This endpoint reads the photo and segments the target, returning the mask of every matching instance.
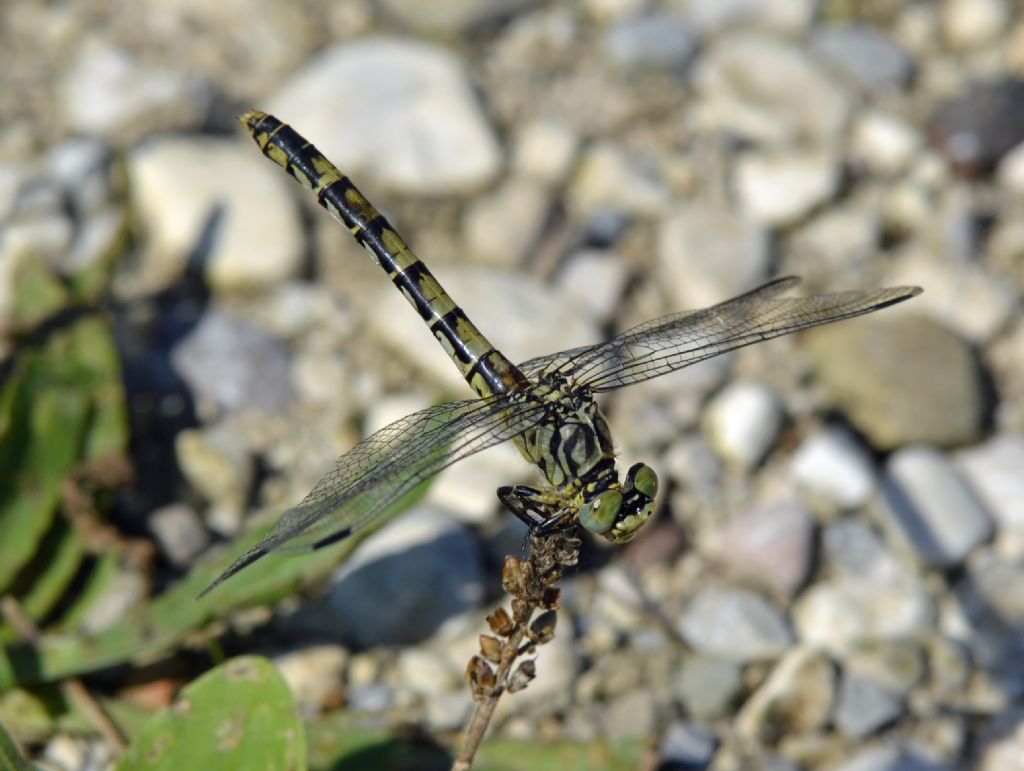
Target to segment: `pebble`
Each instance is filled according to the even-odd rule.
[[[365,540],[359,550],[333,575],[319,615],[324,615],[325,630],[335,628],[356,647],[365,648],[377,645],[409,645],[424,640],[433,634],[446,622],[476,608],[484,596],[483,576],[481,572],[479,545],[463,527],[454,523],[446,513],[436,508],[420,507],[413,512],[405,514]]]
[[[909,284],[927,287],[927,291],[914,300],[914,305],[973,343],[982,344],[989,342],[1003,330],[1015,313],[1018,301],[1017,294],[1009,283],[985,271],[981,265],[973,262],[957,260],[936,260],[931,250],[915,249],[902,255],[889,274],[889,281],[896,284]]]
[[[632,690],[616,697],[602,707],[600,718],[602,735],[613,741],[650,737],[655,731],[657,720],[657,707],[652,693],[646,690]]]
[[[678,720],[670,724],[662,737],[659,749],[660,767],[691,769],[697,771],[710,767],[715,757],[720,741],[717,736],[699,722]]]
[[[870,92],[882,93],[905,89],[909,84],[914,74],[915,65],[911,56],[897,44],[875,27],[866,24],[826,25],[816,32],[812,40],[812,49],[829,64],[860,88]]]
[[[787,596],[792,596],[805,581],[810,571],[813,553],[814,519],[797,501],[784,500],[753,509],[730,521],[718,535],[715,555],[733,578]]]
[[[952,48],[959,50],[976,48],[990,43],[998,36],[1004,32],[1010,19],[1010,9],[1004,0],[946,0],[940,6],[940,21],[943,35]]]
[[[1005,551],[1018,556],[1024,556],[1024,449],[1024,434],[999,434],[982,444],[964,450],[957,454],[956,461],[973,490],[997,523],[999,540],[1008,547]]]
[[[903,577],[906,573],[877,530],[862,518],[850,516],[828,523],[823,530],[822,541],[823,559],[832,570],[844,577],[886,582]]]
[[[107,581],[99,595],[90,603],[84,616],[76,628],[86,635],[96,634],[110,627],[128,616],[130,612],[145,604],[151,593],[150,579],[139,570],[132,568],[123,568],[118,570],[117,577]]]
[[[934,626],[935,611],[932,601],[916,581],[872,581],[857,577],[844,577],[815,583],[799,596],[793,606],[792,617],[799,639],[807,645],[820,647],[838,655],[865,641],[880,640],[895,640],[926,633]]]
[[[1005,558],[990,552],[983,552],[969,562],[966,574],[954,587],[958,609],[967,625],[963,631],[965,643],[972,654],[973,660],[991,673],[1000,691],[1012,698],[1019,698],[1024,692],[1024,674],[1019,665],[1024,652],[1024,561]]]
[[[766,743],[774,743],[787,734],[811,732],[822,728],[829,719],[835,697],[835,671],[832,663],[826,655],[808,648],[797,647],[787,652],[773,668],[767,679],[744,704],[734,720],[738,735],[746,739]]]
[[[500,506],[495,491],[498,487],[532,479],[531,468],[511,442],[506,442],[460,461],[444,470],[436,479],[427,494],[428,501],[446,509],[462,522],[479,525],[490,522]]]
[[[324,644],[306,647],[274,656],[273,661],[290,688],[304,719],[309,720],[332,708],[336,707],[342,702],[345,671],[349,660],[348,651],[341,646]]]
[[[508,268],[523,264],[529,254],[536,246],[550,212],[551,203],[549,195],[540,183],[528,180],[513,179],[469,204],[463,222],[463,234],[470,255],[477,261]]]
[[[148,521],[148,525],[161,551],[172,565],[182,567],[189,565],[197,554],[203,551],[209,543],[209,536],[203,527],[201,518],[191,507],[183,503],[174,503],[162,507],[151,514]]]
[[[675,680],[674,693],[686,710],[687,714],[699,720],[710,720],[726,715],[739,696],[743,688],[742,667],[734,662],[698,654],[685,656]]]
[[[717,127],[763,145],[780,147],[809,142],[812,146],[827,147],[835,142],[845,127],[851,110],[851,101],[844,89],[824,72],[821,66],[797,46],[754,32],[742,32],[723,37],[699,59],[694,76],[695,85],[706,106],[709,116]]]
[[[674,4],[682,16],[708,34],[718,33],[732,28],[753,27],[790,35],[798,35],[808,27],[817,13],[816,4],[811,0],[776,0],[770,3],[765,3],[758,0],[677,0]]]
[[[807,283],[856,285],[866,268],[877,253],[882,235],[882,224],[878,213],[863,207],[835,205],[828,208],[797,227],[791,238],[791,252],[800,257],[803,265],[801,272]]]
[[[227,521],[239,522],[246,508],[255,473],[253,459],[235,437],[225,430],[215,427],[206,429],[189,429],[180,432],[175,439],[175,449],[179,467],[190,485],[207,500],[213,503],[220,509],[231,509],[235,515],[226,517]],[[228,536],[237,531],[237,525],[232,528],[215,527],[220,532]],[[225,512],[220,511],[221,516],[216,524],[225,525]]]
[[[613,321],[620,313],[620,300],[624,294],[629,277],[628,269],[621,258],[611,252],[601,250],[589,249],[571,254],[557,278],[557,286],[559,293],[583,309],[589,317],[603,323]]]
[[[771,388],[761,383],[747,380],[736,380],[724,387],[706,406],[702,422],[703,431],[710,444],[721,458],[728,463],[744,468],[752,468],[762,461],[775,444],[781,431],[785,418],[780,400]]]
[[[898,719],[903,713],[903,702],[899,695],[894,693],[883,684],[856,674],[846,674],[841,681],[835,711],[834,720],[837,728],[846,736],[855,740],[862,740]]]
[[[463,34],[477,26],[496,23],[513,14],[527,4],[524,0],[486,0],[482,2],[475,0],[436,0],[426,4],[418,0],[383,0],[382,4],[387,15],[400,23],[427,35],[449,36]]]
[[[805,152],[762,154],[748,153],[740,156],[736,164],[736,191],[742,210],[754,221],[764,226],[778,228],[792,225],[804,218],[815,209],[833,198],[838,191],[840,177],[838,164],[835,159],[826,155],[809,154]]]
[[[1019,707],[990,718],[982,730],[974,762],[971,767],[975,771],[1024,771],[1024,709]]]
[[[802,442],[793,456],[790,469],[792,479],[803,492],[814,501],[821,501],[836,509],[855,509],[865,504],[872,496],[877,488],[877,476],[870,454],[849,430],[837,427],[826,427],[811,435]]]
[[[883,318],[867,318],[825,327],[809,335],[810,349],[817,374],[833,400],[842,408],[852,424],[877,449],[890,449],[915,442],[946,446],[970,443],[980,438],[985,425],[986,399],[982,375],[974,355],[967,343],[945,327],[929,319],[886,311]],[[921,372],[942,373],[941,377],[921,379]]]
[[[775,658],[783,653],[794,640],[783,614],[768,600],[750,591],[734,588],[709,587],[699,590],[686,609],[678,624],[678,629],[688,643],[701,654],[741,662]]]
[[[1019,196],[1024,195],[1024,142],[1022,142],[1005,155],[1000,162],[997,171],[997,180],[1007,191]]]
[[[575,216],[584,217],[602,209],[607,208],[642,217],[661,217],[672,209],[671,194],[656,160],[631,154],[609,141],[600,141],[586,148],[582,153],[568,192],[569,205]]]
[[[664,11],[653,11],[618,21],[606,34],[603,43],[605,52],[614,64],[628,68],[655,68],[668,70],[682,74],[695,55],[699,44],[698,33],[675,14]]]
[[[850,151],[853,158],[864,165],[872,174],[883,177],[900,175],[910,166],[924,143],[924,138],[917,129],[900,118],[888,113],[876,111],[869,111],[857,118],[852,129]]]
[[[950,568],[960,564],[974,548],[991,538],[993,527],[991,518],[973,491],[948,457],[934,448],[920,445],[901,449],[891,456],[885,470],[882,483],[883,521],[917,556],[928,567]]]
[[[933,761],[912,750],[893,744],[885,744],[861,749],[838,765],[832,767],[829,771],[953,771],[953,767],[943,763]]]
[[[711,306],[750,289],[767,279],[770,269],[771,248],[767,231],[751,219],[731,208],[706,204],[689,204],[663,221],[658,232],[658,268],[662,284],[677,308],[694,309]]]
[[[462,61],[443,47],[396,38],[369,38],[326,48],[280,87],[268,101],[272,112],[296,127],[345,173],[367,185],[376,184],[401,193],[432,196],[473,192],[487,185],[498,174],[502,160],[502,149],[472,89]]]
[[[394,708],[396,700],[394,690],[391,686],[381,683],[370,683],[354,686],[347,691],[346,707],[353,712],[378,713],[384,713]]]
[[[234,412],[249,408],[277,413],[291,401],[290,371],[291,363],[288,350],[277,340],[243,319],[230,313],[213,309],[205,311],[193,328],[171,350],[171,360],[174,370],[187,384],[201,413]]]
[[[487,268],[461,266],[456,270],[445,271],[442,266],[434,269],[440,281],[473,321],[504,354],[518,362],[537,356],[596,342],[601,339],[593,322],[575,306],[568,304],[554,288],[524,275]],[[418,316],[403,297],[391,287],[383,287],[368,308],[367,324],[374,335],[413,363],[433,380],[454,393],[468,395],[466,384]]]
[[[293,203],[291,182],[281,170],[261,156],[254,144],[206,138],[161,138],[143,144],[128,154],[127,169],[131,182],[132,206],[146,235],[139,274],[135,277],[137,294],[159,291],[180,279],[190,260],[197,261],[214,291],[242,292],[271,287],[296,275],[301,267],[305,238]]]
[[[527,121],[521,128],[513,144],[512,169],[523,177],[537,181],[548,186],[558,185],[569,175],[578,153],[581,138],[572,127],[566,123],[551,119],[537,119]]]

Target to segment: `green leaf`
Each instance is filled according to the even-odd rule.
[[[228,661],[187,686],[173,705],[154,716],[135,739],[116,767],[118,771],[178,771],[182,769],[262,769],[274,771],[306,768],[305,734],[291,690],[273,664],[261,657],[247,656]]]
[[[13,257],[18,263],[15,269],[12,316],[12,325],[17,330],[31,330],[63,308],[69,301],[68,293],[61,284],[49,271],[43,259],[33,255],[22,255]]]

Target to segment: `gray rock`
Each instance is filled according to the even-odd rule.
[[[947,446],[975,441],[983,430],[986,408],[983,381],[978,365],[968,345],[949,330],[927,319],[896,314],[888,318],[872,318],[834,325],[817,330],[810,336],[811,350],[817,373],[835,402],[841,406],[852,423],[876,448],[888,449],[915,442]],[[942,377],[921,378],[923,372],[942,372]]]
[[[461,61],[442,47],[401,39],[369,38],[326,49],[279,88],[269,102],[273,113],[286,117],[346,173],[405,193],[437,195],[475,191],[488,183],[498,173],[501,162],[501,148],[478,103]]]
[[[887,526],[893,529],[926,566],[947,568],[960,564],[973,549],[991,536],[993,527],[990,516],[954,465],[944,454],[933,448],[925,446],[913,446],[898,451],[889,459],[882,485],[882,508]]]
[[[793,145],[808,140],[818,146],[827,146],[835,141],[844,128],[851,109],[851,99],[841,86],[832,80],[810,56],[795,45],[756,33],[744,32],[724,37],[701,57],[696,68],[695,84],[706,105],[709,115],[721,129],[738,134],[756,143],[777,146]]]
[[[512,179],[500,187],[477,199],[468,206],[463,223],[464,237],[470,253],[477,261],[508,267],[521,265],[530,252],[534,248],[549,214],[551,202],[548,192],[538,182]]]
[[[622,20],[609,29],[604,38],[604,49],[612,61],[620,66],[646,68],[662,68],[682,73],[695,55],[699,42],[698,34],[677,15],[662,11],[654,11]]]
[[[755,586],[763,586],[784,596],[792,596],[807,578],[811,565],[814,531],[814,520],[808,512],[795,501],[785,500],[753,509],[730,521],[718,535],[715,554],[732,576]]]
[[[674,721],[665,731],[659,749],[660,762],[674,768],[684,768],[688,770],[699,771],[710,766],[714,759],[720,742],[717,736],[699,723],[691,721]]]
[[[349,658],[348,650],[338,645],[315,645],[274,656],[273,661],[287,683],[298,704],[299,709],[305,719],[311,719],[341,703],[343,699],[345,673]]]
[[[596,327],[578,308],[568,304],[555,289],[531,278],[495,270],[462,266],[456,271],[435,270],[441,282],[474,322],[500,350],[516,361],[598,341],[600,337]],[[383,287],[369,307],[368,325],[373,333],[392,348],[399,351],[436,382],[443,384],[453,393],[465,393],[467,386],[418,316],[403,297],[391,287]]]
[[[735,721],[736,730],[744,739],[772,743],[787,733],[811,732],[823,727],[829,718],[835,696],[835,672],[832,662],[823,653],[807,648],[797,648],[790,651],[774,667],[766,680],[744,704]]]
[[[876,28],[865,24],[824,26],[813,35],[812,48],[829,63],[860,87],[870,91],[884,91],[906,88],[914,72],[914,61],[910,55]]]
[[[909,579],[886,581],[865,580],[857,577],[844,577],[816,583],[798,597],[792,611],[793,622],[800,640],[807,645],[819,647],[839,655],[865,641],[902,639],[909,636],[922,635],[933,629],[936,612],[933,603],[919,583]]]
[[[175,439],[175,450],[179,466],[190,485],[207,500],[214,504],[214,510],[206,514],[211,527],[225,535],[231,535],[237,532],[245,510],[253,481],[254,471],[253,459],[235,436],[215,425],[208,429],[192,429],[181,431]]]
[[[898,745],[886,744],[862,749],[838,765],[832,767],[831,771],[953,771],[953,766],[927,758],[914,751]]]
[[[770,267],[770,244],[766,231],[748,218],[729,208],[697,203],[683,208],[662,223],[658,236],[658,265],[663,285],[678,309],[695,309],[710,306],[750,289],[767,278]]]
[[[786,153],[761,154],[747,153],[739,157],[736,167],[736,190],[742,210],[755,221],[769,227],[783,227],[792,225],[829,200],[837,193],[840,180],[839,165],[836,159],[827,155],[790,152]]]
[[[778,657],[792,642],[793,637],[785,618],[777,608],[766,599],[752,592],[740,589],[711,587],[699,591],[688,606],[678,624],[679,631],[690,645],[705,655],[742,662]]]
[[[863,643],[856,646],[843,659],[843,671],[848,675],[857,676],[883,686],[897,697],[904,698],[911,694],[912,690],[921,683],[926,673],[924,653],[920,644],[910,639]]]
[[[860,578],[873,581],[890,581],[904,576],[904,570],[876,529],[862,519],[854,517],[846,517],[827,524],[823,533],[822,544],[825,563],[840,576],[847,578]]]
[[[753,381],[738,380],[730,383],[711,399],[706,407],[702,422],[703,431],[709,442],[723,460],[743,468],[752,468],[762,461],[774,445],[781,431],[785,418],[781,403],[774,391],[766,385]]]
[[[271,412],[281,410],[291,399],[290,360],[286,347],[253,325],[232,314],[208,309],[189,333],[172,349],[171,359],[174,369],[186,382],[196,400],[206,402],[198,405],[203,412],[223,411],[228,413],[253,408]]]
[[[333,576],[321,608],[317,613],[326,629],[336,628],[355,646],[412,644],[426,639],[446,621],[475,608],[483,598],[484,588],[478,543],[464,530],[437,509],[421,508],[411,514],[406,514],[366,540],[361,547]]]
[[[513,14],[527,4],[524,0],[447,0],[437,0],[425,4],[419,0],[383,0],[382,4],[387,14],[396,19],[404,26],[408,26],[422,32],[438,35],[464,34],[475,26],[493,23]]]
[[[165,138],[145,143],[129,154],[127,164],[133,208],[147,236],[141,267],[134,279],[133,292],[141,293],[159,291],[179,279],[189,259],[200,261],[208,283],[217,291],[246,291],[273,286],[297,274],[301,265],[304,237],[291,196],[291,182],[251,144],[205,138]]]
[[[201,518],[190,506],[180,503],[165,506],[153,512],[149,517],[148,524],[161,551],[173,565],[180,567],[190,564],[194,557],[209,545],[209,536],[203,526]]]
[[[101,594],[90,604],[86,613],[77,626],[81,633],[89,635],[98,633],[128,616],[131,611],[143,604],[152,592],[149,578],[139,570],[131,568],[120,569],[116,578],[107,582]]]
[[[956,457],[957,463],[985,507],[993,516],[999,529],[999,540],[1008,547],[1002,550],[1018,556],[1024,556],[1024,455],[1024,434],[999,434],[983,444],[962,451]]]
[[[743,688],[742,668],[734,662],[700,655],[692,655],[684,658],[675,683],[675,694],[685,708],[688,715],[701,720],[709,720],[725,715]]]
[[[857,740],[863,739],[899,718],[903,712],[903,699],[881,683],[857,674],[846,674],[841,680],[834,718],[837,728],[849,738]]]
[[[796,484],[813,499],[823,501],[837,509],[854,509],[866,503],[875,492],[877,484],[877,476],[870,456],[866,450],[850,432],[840,428],[824,428],[803,441],[792,458],[791,475]]]
[[[354,712],[377,713],[387,712],[395,706],[396,696],[392,687],[383,683],[366,683],[350,688],[347,692],[346,708]]]
[[[830,206],[801,226],[793,234],[790,243],[790,251],[799,258],[802,265],[801,272],[805,280],[815,284],[856,285],[858,278],[875,257],[881,242],[882,226],[879,214],[865,207],[837,205]]]

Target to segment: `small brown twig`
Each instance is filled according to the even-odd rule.
[[[511,693],[525,688],[537,673],[533,658],[522,661],[513,672],[513,666],[519,657],[535,653],[536,647],[553,639],[560,592],[553,585],[561,578],[564,568],[574,566],[578,560],[580,541],[568,531],[561,531],[546,536],[530,538],[530,555],[525,561],[511,555],[506,557],[502,570],[503,586],[512,595],[511,615],[501,606],[487,617],[489,626],[496,636],[480,635],[481,652],[470,659],[466,674],[477,707],[466,730],[463,746],[452,766],[452,771],[469,771],[476,752],[490,723],[501,695],[507,691]],[[532,614],[539,609],[544,611],[534,619]]]
[[[69,702],[78,707],[101,735],[119,753],[123,753],[128,746],[120,730],[91,695],[80,679],[72,677],[62,683],[62,689]],[[36,642],[39,638],[39,631],[32,619],[25,613],[15,598],[9,595],[0,598],[0,611],[9,624],[27,641]]]

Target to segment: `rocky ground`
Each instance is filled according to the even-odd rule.
[[[514,737],[650,738],[663,759],[700,769],[1024,769],[1024,12],[1010,0],[848,3],[843,0],[591,0],[544,4],[520,0],[257,3],[253,0],[148,4],[98,0],[51,5],[15,0],[0,11],[5,84],[0,92],[0,329],[16,303],[22,266],[34,259],[71,278],[106,253],[128,224],[131,235],[111,296],[133,422],[137,485],[118,502],[116,520],[156,540],[164,584],[244,528],[248,517],[271,516],[303,495],[334,458],[371,430],[440,399],[470,395],[416,316],[344,231],[257,150],[232,117],[250,105],[275,113],[320,146],[389,216],[487,336],[516,361],[593,341],[659,314],[713,304],[776,275],[801,274],[809,292],[910,283],[925,288],[920,298],[871,317],[762,345],[612,395],[606,405],[623,462],[648,461],[663,478],[658,522],[626,548],[589,543],[585,567],[567,582],[558,636],[539,656],[537,681],[502,704],[497,731]],[[533,478],[512,447],[494,448],[442,474],[425,503],[373,536],[314,599],[278,608],[258,644],[274,655],[310,715],[334,707],[404,714],[437,735],[460,728],[472,706],[461,674],[496,596],[495,564],[519,546],[523,532],[498,506],[493,489]],[[53,768],[100,768],[105,750],[95,741],[60,734],[38,752]],[[142,583],[125,580],[108,609],[143,601]]]

